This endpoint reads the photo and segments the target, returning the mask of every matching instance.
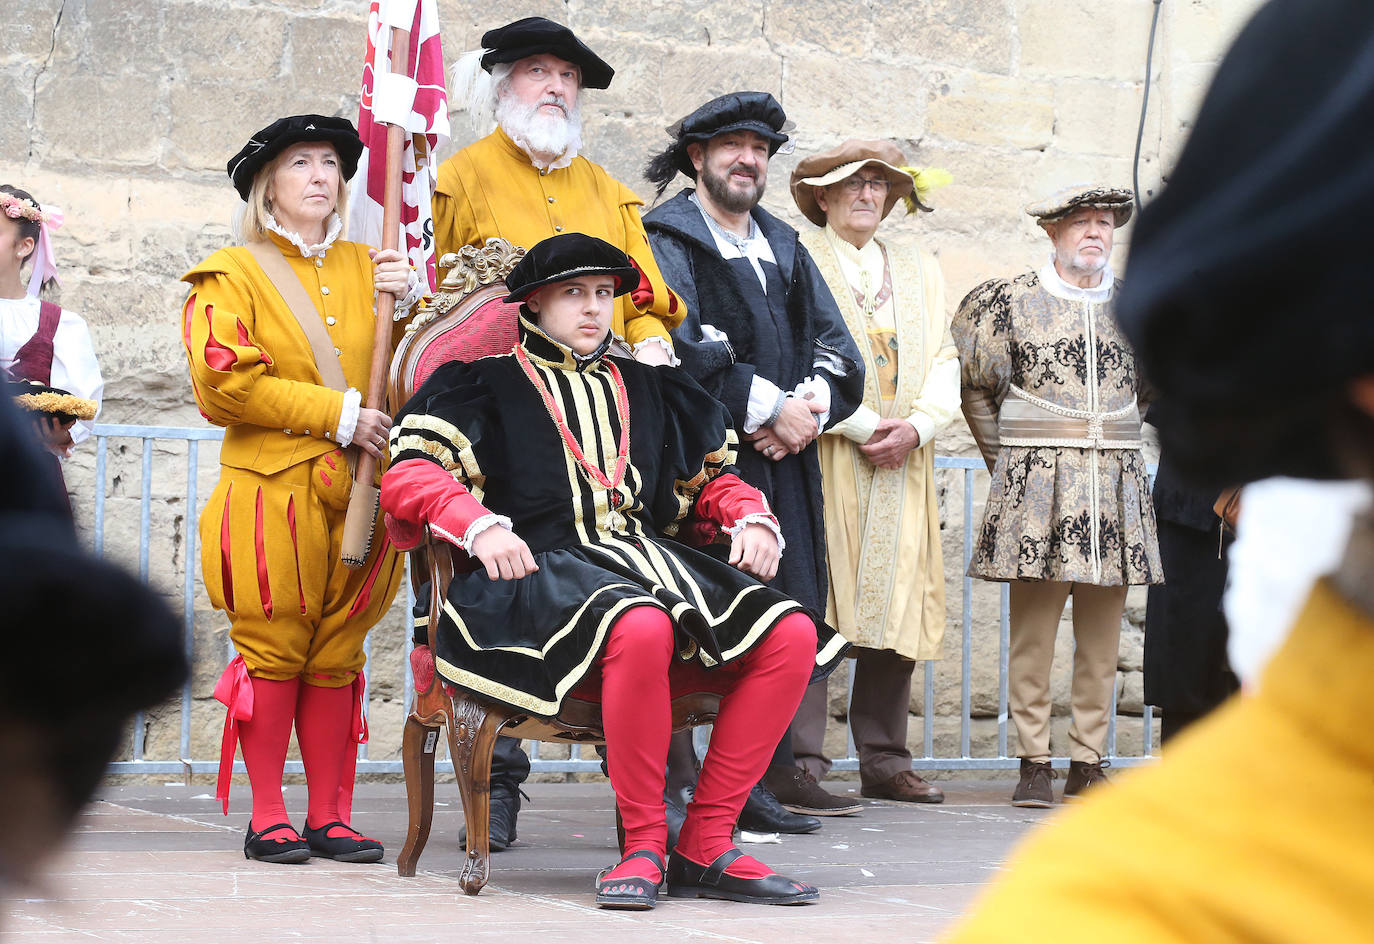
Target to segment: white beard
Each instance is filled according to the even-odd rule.
[[[1109,258],[1105,253],[1094,258],[1088,258],[1082,253],[1075,253],[1065,266],[1071,273],[1081,276],[1088,276],[1102,272],[1108,266]]]
[[[510,93],[499,97],[495,112],[497,122],[510,138],[528,154],[535,163],[554,163],[564,166],[576,156],[581,146],[580,108],[575,103],[565,115],[552,115],[541,112],[540,105],[557,101],[548,97],[533,105],[527,105]]]

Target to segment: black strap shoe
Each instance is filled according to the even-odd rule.
[[[761,784],[756,784],[750,791],[738,819],[739,829],[765,833],[805,834],[821,829],[821,821],[815,817],[793,813],[785,809],[772,794]]]
[[[604,878],[614,867],[602,871],[597,878],[597,888],[596,903],[603,908],[626,910],[647,910],[655,907],[662,878],[666,871],[662,857],[649,850],[639,850],[624,857],[620,864],[635,858],[647,859],[657,867],[660,873],[660,880],[655,882],[642,877],[634,876],[608,881]]]
[[[757,879],[748,879],[731,876],[724,870],[744,854],[738,849],[732,847],[708,866],[703,866],[688,859],[675,852],[670,856],[666,875],[668,896],[673,897],[705,898],[764,904],[791,905],[811,903],[819,900],[819,891],[816,887],[801,883],[776,873]]]
[[[244,854],[246,859],[254,860],[277,864],[296,864],[308,861],[311,857],[311,851],[307,841],[299,836],[288,822],[282,822],[267,827],[257,832],[252,831],[251,822],[244,841]],[[293,838],[263,838],[276,831],[284,829],[288,830]]]
[[[313,830],[307,823],[304,833],[311,855],[351,863],[368,863],[380,861],[385,853],[382,843],[364,836],[343,822],[336,820]],[[335,827],[341,827],[349,831],[352,835],[329,837],[329,831]]]

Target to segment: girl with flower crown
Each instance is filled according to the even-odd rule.
[[[11,381],[26,381],[71,395],[60,399],[67,403],[85,401],[76,417],[70,411],[33,413],[42,443],[56,457],[70,456],[72,447],[90,436],[103,391],[103,382],[85,321],[79,316],[39,297],[40,291],[56,281],[56,266],[51,243],[51,232],[62,225],[63,215],[56,207],[41,207],[30,193],[7,184],[0,186],[0,367]]]

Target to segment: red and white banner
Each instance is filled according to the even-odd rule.
[[[437,181],[436,151],[449,141],[450,130],[437,5],[436,0],[372,0],[368,20],[367,46],[357,127],[365,147],[351,190],[349,239],[374,246],[382,246],[388,122],[404,126],[407,133],[402,159],[401,245],[418,271],[426,275],[430,292],[435,291],[437,274],[431,208],[432,195]],[[392,27],[409,30],[409,50],[390,50]],[[406,55],[406,76],[392,75],[392,55]]]

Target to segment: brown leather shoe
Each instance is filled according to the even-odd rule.
[[[1071,761],[1069,770],[1064,789],[1064,799],[1071,799],[1079,796],[1092,787],[1110,782],[1103,769],[1111,765],[1107,760],[1095,763]]]
[[[883,782],[862,784],[860,792],[863,797],[907,802],[932,803],[941,803],[945,799],[941,789],[921,777],[911,770],[902,770]]]
[[[769,766],[760,783],[774,795],[784,808],[794,813],[813,816],[837,816],[862,812],[863,805],[833,795],[824,790],[810,773],[792,765],[776,764]]]
[[[1051,783],[1055,775],[1049,762],[1033,762],[1023,757],[1020,762],[1020,778],[1011,802],[1013,806],[1032,808],[1051,808],[1055,800]]]

